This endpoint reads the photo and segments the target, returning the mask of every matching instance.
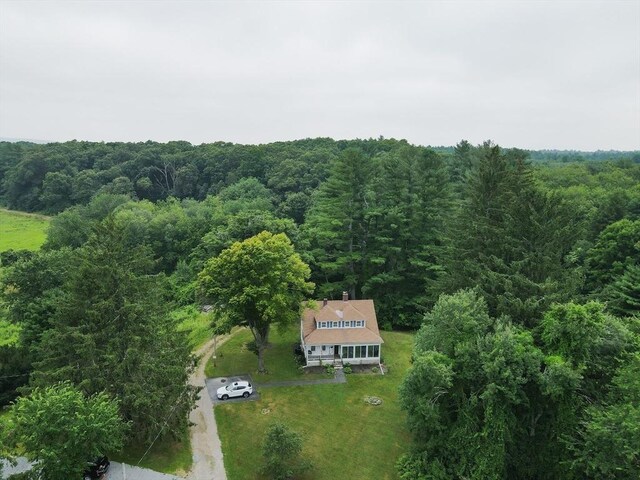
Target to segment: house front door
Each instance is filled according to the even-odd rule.
[[[338,345],[334,345],[334,357],[339,357],[339,352],[340,346]]]

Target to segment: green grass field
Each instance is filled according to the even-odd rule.
[[[406,425],[406,414],[398,407],[398,387],[410,365],[413,336],[407,333],[383,332],[383,355],[390,370],[387,375],[348,375],[346,384],[264,388],[260,390],[261,401],[224,404],[216,407],[216,416],[224,454],[226,471],[230,480],[240,480],[261,478],[258,473],[261,462],[261,447],[268,424],[277,421],[282,422],[302,434],[304,441],[304,454],[314,465],[314,469],[306,475],[306,479],[326,480],[339,478],[380,480],[397,478],[395,464],[399,456],[409,449],[411,438]],[[364,403],[363,398],[368,395],[379,396],[384,404],[375,407]],[[223,353],[234,344],[230,343],[220,348]],[[248,351],[245,355],[256,358]]]
[[[0,252],[5,251],[10,249],[17,250],[21,249],[36,250],[40,248],[46,239],[46,233],[49,223],[49,217],[0,209]]]
[[[191,349],[195,351],[209,340],[213,338],[213,331],[211,325],[211,320],[208,314],[199,312],[198,310],[192,307],[185,307],[173,312],[172,316],[176,322],[177,330],[183,332],[187,332],[188,340]]]
[[[258,360],[256,355],[246,349],[246,344],[254,339],[248,328],[237,331],[219,350],[216,359],[211,358],[206,366],[205,373],[207,377],[218,377],[239,374],[250,374],[256,383],[266,383],[270,381],[323,378],[323,374],[304,373],[300,371],[293,354],[293,347],[299,340],[299,327],[297,323],[294,327],[281,332],[276,328],[272,329],[270,335],[270,344],[265,353],[265,366],[267,370],[266,374],[257,373]]]

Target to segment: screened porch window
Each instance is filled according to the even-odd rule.
[[[354,358],[354,347],[352,346],[343,346],[342,349],[342,357],[345,358]]]

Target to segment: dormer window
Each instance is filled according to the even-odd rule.
[[[354,328],[361,328],[365,327],[365,320],[342,320],[324,321],[320,321],[316,320],[315,324],[317,329],[331,329]]]

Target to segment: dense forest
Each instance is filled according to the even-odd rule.
[[[173,408],[167,435],[183,432],[195,392],[184,386],[194,364],[186,343],[171,325],[177,311],[203,302],[196,278],[206,262],[234,243],[266,231],[285,234],[311,270],[315,298],[337,298],[347,289],[353,298],[375,298],[379,322],[384,329],[418,330],[412,365],[399,394],[415,438],[413,450],[397,462],[401,479],[639,478],[640,467],[640,152],[568,152],[503,149],[491,142],[431,148],[383,138],[347,141],[315,139],[259,145],[164,143],[0,143],[0,202],[8,208],[54,215],[44,247],[39,252],[11,251],[2,253],[2,316],[19,328],[19,341],[0,346],[0,403],[6,404],[22,393],[68,381],[88,394],[107,392],[120,399],[120,410],[133,427],[130,435],[150,439]]]

